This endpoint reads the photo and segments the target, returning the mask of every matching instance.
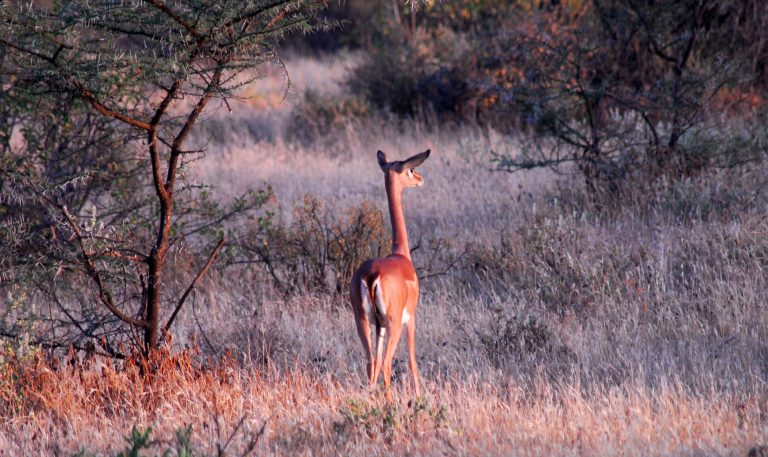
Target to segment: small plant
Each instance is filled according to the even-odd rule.
[[[365,400],[349,399],[341,410],[341,420],[334,422],[334,430],[337,436],[344,436],[359,430],[369,439],[380,437],[390,443],[399,435],[421,434],[430,430],[438,430],[445,427],[448,421],[448,407],[443,404],[433,404],[424,397],[419,397],[408,402],[408,407],[404,409],[399,408],[397,404],[389,404],[381,407]]]
[[[146,455],[150,455],[168,457],[193,457],[196,455],[204,455],[194,451],[190,441],[192,432],[192,426],[181,427],[177,429],[175,434],[176,440],[172,448],[170,443],[166,441],[151,439],[152,431],[152,427],[142,428],[134,424],[130,433],[125,439],[127,444],[123,451],[118,453],[116,457],[141,457]],[[86,449],[81,449],[74,457],[96,457],[96,454],[90,452]],[[156,448],[163,452],[161,454],[151,453],[152,448]],[[146,450],[149,454],[141,452]]]
[[[194,453],[191,443],[192,425],[188,425],[188,426],[177,429],[176,434],[176,452],[178,457],[193,457]]]
[[[404,429],[414,433],[418,433],[426,429],[430,429],[439,430],[447,425],[448,415],[448,409],[446,405],[441,403],[437,405],[433,405],[424,397],[418,397],[408,403],[409,409],[404,421]]]
[[[152,430],[151,426],[142,429],[135,425],[134,425],[129,436],[126,439],[128,444],[124,451],[119,453],[117,457],[140,457],[140,451],[150,449],[153,443],[150,441],[150,437]]]
[[[392,440],[398,426],[398,407],[394,404],[388,404],[382,408],[364,400],[349,399],[345,407],[340,410],[342,419],[334,423],[334,429],[339,435],[353,430],[363,430],[365,434],[368,438],[373,438],[379,436],[388,441]]]

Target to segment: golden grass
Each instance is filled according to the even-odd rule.
[[[714,389],[695,395],[679,383],[667,380],[652,390],[636,382],[608,389],[585,386],[569,379],[559,383],[542,380],[519,384],[513,380],[495,377],[426,382],[424,397],[413,402],[403,386],[398,386],[396,403],[388,407],[379,392],[368,393],[360,386],[358,373],[342,380],[296,368],[285,371],[257,372],[243,368],[226,358],[209,367],[196,366],[187,352],[156,361],[156,371],[150,384],[131,363],[119,369],[98,362],[89,367],[53,366],[38,355],[21,362],[6,360],[0,402],[5,408],[0,416],[0,446],[8,455],[71,454],[82,449],[112,455],[126,447],[125,438],[133,425],[152,426],[156,450],[168,448],[177,428],[192,425],[192,447],[209,455],[232,438],[226,451],[235,456],[255,441],[259,454],[270,455],[655,455],[744,455],[751,447],[768,440],[765,415],[768,404],[766,393],[731,393]]]

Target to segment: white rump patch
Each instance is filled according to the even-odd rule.
[[[386,303],[382,294],[382,289],[380,285],[380,279],[378,276],[374,281],[372,285],[374,292],[375,299],[376,303],[376,307],[379,315],[385,318],[387,317],[387,312]]]
[[[365,280],[361,280],[360,285],[360,292],[363,310],[368,319],[370,323],[376,323],[376,318],[372,304],[370,298],[369,290],[366,284]]]
[[[402,322],[403,324],[407,324],[409,321],[411,317],[411,316],[408,312],[404,307],[402,317]]]

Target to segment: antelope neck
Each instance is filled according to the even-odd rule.
[[[385,185],[388,201],[392,231],[392,253],[402,255],[410,260],[410,252],[401,201],[403,187],[395,182],[389,174],[386,175]]]

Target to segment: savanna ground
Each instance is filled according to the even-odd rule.
[[[171,449],[181,455],[188,450],[207,455],[393,455],[765,455],[768,442],[768,294],[768,239],[765,228],[767,168],[719,171],[669,184],[626,190],[621,207],[600,206],[587,198],[579,175],[540,170],[510,174],[493,170],[492,152],[522,147],[515,139],[472,124],[439,125],[426,119],[406,121],[377,114],[362,120],[342,117],[332,136],[296,137],[296,112],[306,108],[305,88],[327,97],[344,91],[339,81],[360,56],[344,53],[331,57],[286,57],[293,84],[284,102],[285,83],[280,69],[266,69],[266,77],[247,88],[247,100],[207,115],[199,139],[208,143],[208,153],[186,171],[194,181],[212,183],[222,199],[251,187],[271,185],[275,195],[267,206],[285,239],[335,234],[361,214],[371,217],[382,250],[387,250],[388,218],[382,177],[374,157],[378,148],[399,159],[429,148],[434,154],[421,168],[426,186],[404,193],[406,219],[422,289],[417,318],[417,347],[423,396],[414,400],[402,343],[394,365],[395,404],[387,405],[381,392],[368,392],[364,386],[365,362],[345,291],[314,287],[308,261],[271,280],[265,266],[230,263],[208,278],[180,319],[172,354],[162,358],[150,381],[140,375],[138,364],[72,355],[55,365],[32,349],[16,348],[5,356],[0,388],[8,409],[0,414],[0,455],[108,455],[142,449],[149,455]]]

